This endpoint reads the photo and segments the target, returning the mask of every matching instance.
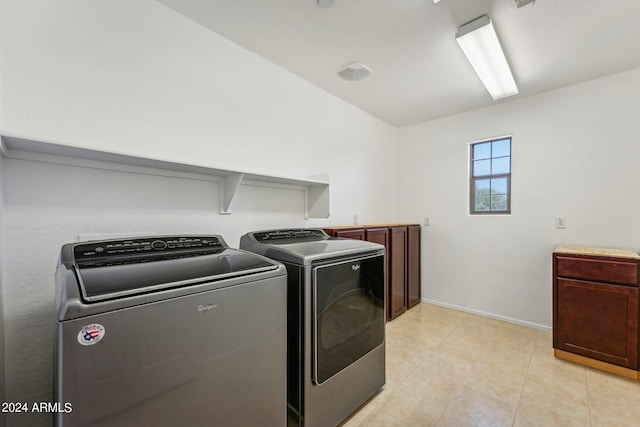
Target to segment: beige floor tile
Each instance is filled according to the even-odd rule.
[[[533,354],[533,343],[519,347],[514,347],[497,339],[492,339],[485,348],[482,354],[482,359],[494,359],[498,360],[511,361],[514,363],[528,364]]]
[[[532,355],[531,362],[529,368],[529,373],[536,373],[542,375],[552,376],[559,379],[564,379],[581,383],[586,385],[586,368],[581,365],[554,357],[553,354],[545,354],[543,355],[534,351]]]
[[[425,390],[426,395],[419,394],[413,389],[409,387],[401,385],[379,406],[381,412],[391,416],[411,426],[433,426],[447,407],[452,397],[433,388]]]
[[[525,387],[518,409],[516,420],[514,425],[519,427],[530,426],[543,426],[547,427],[556,426],[561,427],[568,426],[582,427],[590,425],[589,409],[587,405],[564,399],[553,393],[547,393],[551,390],[540,390],[530,387]]]
[[[640,426],[640,383],[553,357],[552,334],[548,331],[538,330],[423,303],[410,310],[387,325],[387,388],[347,421],[346,426],[484,426],[568,426],[617,427]]]
[[[424,330],[420,330],[420,332],[416,335],[408,337],[401,337],[405,342],[409,342],[417,348],[421,349],[424,351],[430,351],[439,346],[444,341],[445,335],[429,333],[429,332]]]
[[[457,320],[453,320],[438,318],[429,318],[422,321],[421,322],[420,332],[424,333],[445,338],[451,334],[459,325],[461,321]]]
[[[420,327],[422,322],[421,320],[410,316],[401,315],[401,316],[388,323],[386,327],[388,334],[403,335],[409,336],[414,335],[421,329]]]
[[[564,377],[560,377],[548,374],[544,372],[530,372],[525,381],[523,393],[523,398],[533,395],[546,395],[550,400],[559,399],[563,399],[571,401],[584,406],[588,405],[587,390],[585,382],[571,380]]]
[[[420,365],[403,381],[402,385],[410,388],[420,395],[427,396],[435,392],[440,394],[450,400],[461,386],[465,374],[459,373],[451,375],[449,368],[443,363],[439,363],[431,358]]]
[[[415,343],[408,339],[404,338],[398,339],[388,339],[386,343],[386,357],[387,361],[391,361],[400,360],[412,364],[417,365],[422,362],[429,353],[430,349]]]
[[[637,427],[640,425],[640,421],[625,420],[611,416],[595,413],[591,412],[591,427]]]
[[[392,358],[386,360],[386,379],[393,382],[398,383],[403,382],[415,369],[419,365],[405,361],[398,358]]]
[[[445,338],[444,342],[454,344],[475,352],[481,353],[491,340],[488,336],[476,333],[476,331],[469,331],[463,324],[454,330]]]
[[[437,423],[437,427],[491,426],[491,427],[508,426],[512,425],[516,411],[516,406],[494,398],[482,392],[463,386],[454,398],[449,406]]]
[[[635,422],[640,426],[640,382],[624,378],[592,369],[587,369],[586,373],[588,393],[591,413],[597,416],[604,417],[614,417],[629,422]]]
[[[503,346],[509,346],[515,349],[526,349],[530,351],[533,349],[537,335],[537,330],[517,325],[513,325],[504,323],[496,328],[493,340],[500,343]]]
[[[412,308],[405,313],[409,314],[410,313],[416,315],[429,316],[435,313],[450,310],[433,304],[424,303],[420,303]]]
[[[514,375],[518,375],[524,377],[529,367],[531,360],[531,352],[526,348],[521,348],[515,349],[509,346],[503,346],[494,341],[487,345],[481,355],[481,360],[487,365],[492,365],[494,369],[508,368]]]
[[[391,416],[386,414],[377,407],[358,427],[407,427],[407,425],[401,421]]]
[[[342,423],[339,425],[342,427],[356,427],[361,425],[365,420],[365,419],[369,417],[377,407],[375,404],[369,403],[361,408]]]
[[[465,380],[463,384],[467,387],[483,393],[495,399],[503,401],[510,404],[517,405],[520,399],[522,393],[524,381],[524,374],[520,375],[514,375],[510,372],[506,370],[494,369],[492,365],[484,365],[481,360],[478,365],[474,367]]]

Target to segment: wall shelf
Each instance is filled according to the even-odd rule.
[[[83,148],[32,139],[13,135],[1,134],[0,152],[5,158],[35,161],[126,172],[130,172],[164,176],[204,179],[219,182],[220,188],[220,214],[230,214],[233,201],[242,184],[303,190],[305,194],[305,218],[329,218],[329,180],[327,175],[306,179],[301,179],[259,174],[215,168],[202,165],[189,164]]]

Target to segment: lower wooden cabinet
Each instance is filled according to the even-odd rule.
[[[371,242],[380,244],[384,246],[387,254],[386,259],[386,268],[387,274],[385,278],[385,301],[389,301],[389,286],[390,280],[388,272],[390,271],[390,259],[388,255],[390,251],[390,232],[388,228],[384,227],[378,227],[374,228],[367,228],[365,231],[365,240]],[[389,312],[387,308],[386,317],[388,321],[389,318]]]
[[[407,308],[411,308],[421,302],[421,227],[418,225],[412,225],[407,227]]]
[[[348,238],[360,240],[366,240],[365,237],[365,230],[360,228],[361,229],[355,229],[337,230],[333,236],[336,237]]]
[[[387,280],[386,284],[387,294],[387,319],[392,320],[421,301],[421,226],[412,224],[381,224],[377,225],[335,227],[324,228],[330,236],[364,240],[385,245],[387,257]]]
[[[407,307],[407,227],[390,227],[390,250],[388,254],[390,262],[390,268],[388,272],[390,279],[388,287],[388,318],[393,319],[406,311]]]
[[[638,282],[640,259],[556,252],[553,255],[553,344],[555,349],[633,370],[639,370],[639,328],[640,314]]]

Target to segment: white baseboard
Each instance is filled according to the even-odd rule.
[[[524,321],[522,320],[494,314],[446,303],[441,302],[424,298],[421,298],[421,301],[427,303],[443,307],[465,312],[477,315],[502,321],[549,332],[552,332],[552,327],[531,322]]]

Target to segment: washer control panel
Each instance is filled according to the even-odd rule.
[[[108,257],[118,256],[150,254],[164,252],[209,252],[212,250],[219,250],[227,247],[221,239],[217,236],[208,236],[204,237],[198,236],[178,237],[174,236],[162,237],[154,237],[149,238],[129,239],[82,243],[75,246],[74,251],[74,256],[76,260],[98,259]]]

